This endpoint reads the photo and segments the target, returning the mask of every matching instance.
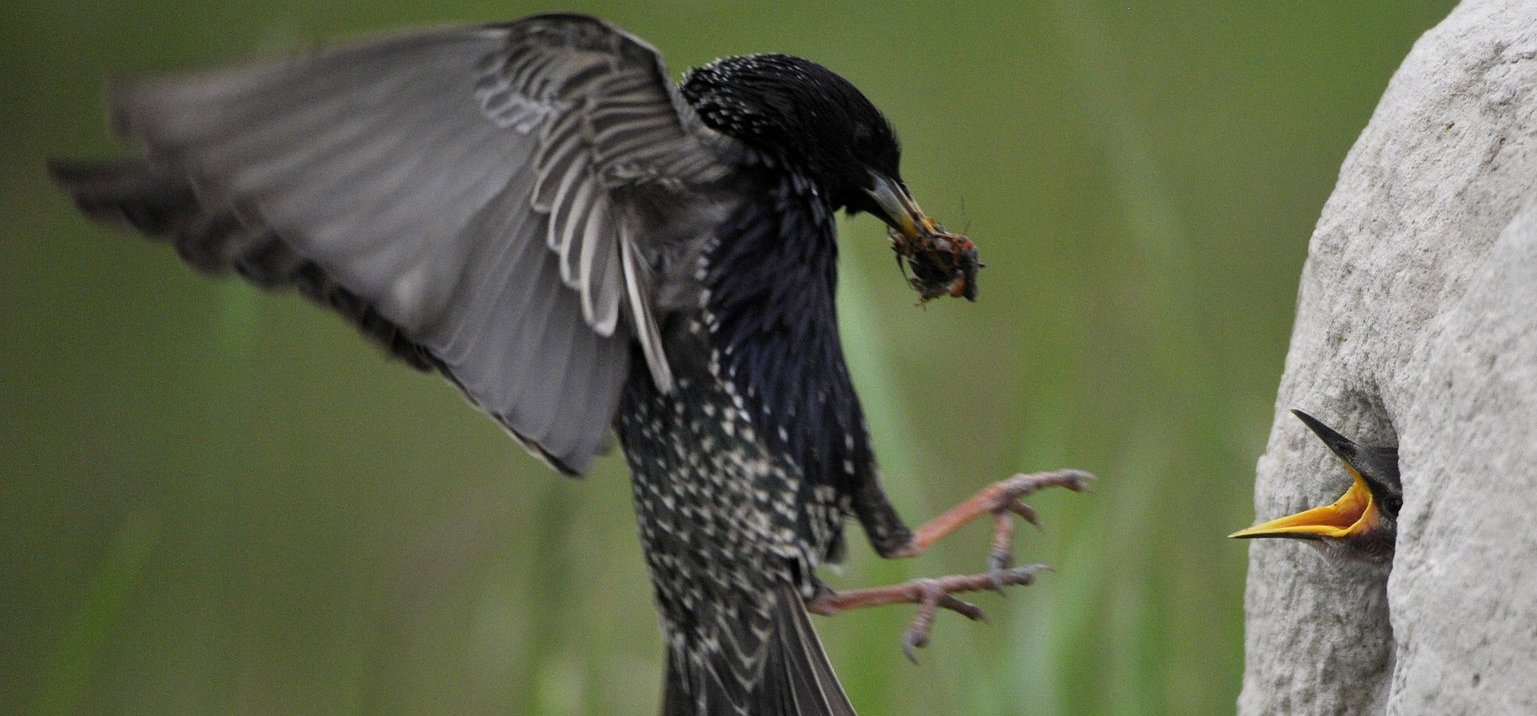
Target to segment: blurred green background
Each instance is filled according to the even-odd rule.
[[[887,112],[906,142],[904,174],[926,210],[977,240],[987,264],[978,305],[943,300],[920,310],[897,274],[877,222],[864,218],[844,224],[842,328],[891,492],[913,523],[1015,471],[1077,465],[1102,475],[1093,495],[1041,494],[1045,532],[1020,531],[1019,556],[1058,568],[1031,589],[980,597],[991,627],[943,616],[917,668],[897,648],[910,609],[875,610],[817,622],[854,701],[865,714],[1230,713],[1242,670],[1243,547],[1223,535],[1251,522],[1251,470],[1267,433],[1308,235],[1345,154],[1411,42],[1447,12],[1451,2],[1139,3],[1073,2],[875,3],[578,2],[654,42],[676,71],[727,54],[774,50],[809,56],[845,74]],[[0,586],[0,712],[194,714],[654,714],[662,656],[620,459],[610,458],[586,481],[558,480],[440,382],[388,361],[336,319],[296,298],[208,280],[181,267],[168,249],[91,227],[43,178],[44,157],[116,152],[102,124],[101,78],[204,66],[383,28],[455,20],[500,20],[557,7],[546,3],[372,3],[11,2],[0,8],[0,126],[6,145],[0,170]],[[858,586],[981,568],[987,531],[976,526],[909,564],[879,561],[853,525],[851,559],[833,585]]]

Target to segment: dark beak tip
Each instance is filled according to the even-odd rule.
[[[1292,414],[1302,422],[1327,445],[1336,452],[1347,446],[1353,446],[1354,443],[1318,419],[1299,409],[1291,409]]]
[[[1288,410],[1298,419],[1316,432],[1317,430],[1316,426],[1323,426],[1323,423],[1308,413],[1299,409],[1293,408]]]

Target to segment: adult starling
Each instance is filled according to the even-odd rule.
[[[1020,497],[1044,485],[1081,488],[1088,475],[1074,471],[1015,476],[916,531],[906,528],[883,493],[841,349],[835,314],[835,211],[870,212],[885,221],[915,270],[914,285],[925,294],[975,292],[975,249],[922,214],[899,176],[899,146],[885,117],[849,82],[809,60],[774,54],[728,58],[694,70],[676,87],[651,45],[600,20],[579,15],[544,15],[499,25],[437,29],[364,42],[292,60],[114,87],[109,99],[112,128],[142,149],[143,157],[110,163],[55,163],[51,169],[88,215],[170,238],[186,262],[211,273],[235,272],[264,287],[292,286],[336,310],[411,366],[443,374],[531,451],[567,475],[586,471],[614,428],[632,470],[635,506],[667,645],[664,714],[852,714],[806,614],[906,601],[921,605],[903,644],[920,647],[938,607],[980,616],[952,593],[1030,582],[1039,566],[1010,568],[1009,539],[1014,514],[1034,519]],[[974,517],[995,518],[995,542],[987,573],[839,594],[817,581],[815,567],[840,555],[842,521],[856,515],[878,553],[910,557]]]
[[[1352,483],[1343,495],[1332,504],[1303,511],[1235,532],[1230,538],[1287,538],[1309,540],[1329,555],[1376,565],[1387,565],[1393,557],[1396,534],[1396,522],[1402,503],[1402,492],[1396,447],[1371,447],[1361,445],[1344,437],[1317,419],[1299,410],[1291,411],[1339,458],[1352,478]]]

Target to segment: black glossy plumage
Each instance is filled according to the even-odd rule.
[[[668,333],[668,355],[697,357],[678,366],[678,390],[664,395],[639,375],[632,376],[620,409],[618,432],[632,469],[636,508],[669,643],[669,713],[781,713],[770,703],[793,703],[790,680],[775,665],[826,665],[799,601],[816,595],[815,566],[840,550],[842,521],[850,509],[853,480],[872,473],[862,418],[844,364],[833,307],[836,251],[830,207],[792,172],[777,167],[746,171],[747,197],[707,244],[694,266],[703,286],[697,310],[676,316],[684,330]],[[822,686],[846,709],[835,680]],[[703,701],[684,708],[679,690]],[[827,710],[790,710],[782,713],[823,713]],[[832,677],[826,666],[810,672]],[[808,641],[780,641],[798,635]]]
[[[53,165],[53,173],[88,215],[170,238],[187,261],[206,272],[235,272],[266,287],[293,286],[339,312],[412,366],[442,373],[531,450],[565,473],[585,472],[612,424],[632,469],[637,514],[668,644],[665,714],[853,714],[809,623],[803,602],[817,595],[816,566],[840,554],[844,519],[855,514],[882,555],[908,544],[910,535],[880,488],[858,401],[845,366],[837,327],[835,211],[882,211],[875,185],[901,188],[898,145],[888,122],[854,86],[816,63],[779,54],[729,58],[690,72],[680,92],[646,43],[591,17],[550,14],[497,26],[448,28],[365,42],[300,59],[118,88],[111,96],[113,126],[145,151],[142,160]]]
[[[669,644],[667,713],[852,713],[812,632],[801,602],[819,592],[814,568],[842,552],[841,522],[851,513],[857,482],[875,480],[864,422],[844,361],[835,311],[837,249],[834,210],[848,206],[834,198],[860,191],[841,182],[871,170],[855,156],[848,157],[858,172],[830,171],[805,163],[857,122],[886,132],[882,151],[897,152],[883,117],[843,79],[805,60],[778,55],[726,59],[689,74],[682,91],[707,124],[749,143],[751,156],[733,179],[741,203],[706,239],[691,271],[700,288],[697,308],[673,316],[678,329],[665,331],[667,352],[678,359],[678,390],[665,395],[638,375],[631,376],[617,426],[634,478],[636,508]],[[781,116],[766,110],[789,101],[800,115],[845,116],[828,129],[778,127]]]

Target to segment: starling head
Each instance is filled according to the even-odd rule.
[[[900,145],[890,124],[880,111],[851,83],[825,67],[805,59],[781,54],[761,54],[721,59],[688,72],[680,91],[704,124],[753,148],[774,162],[803,174],[834,209],[870,213],[889,225],[893,248],[914,272],[913,285],[927,299],[946,293],[975,300],[977,269],[981,267],[974,245],[963,235],[948,232],[919,208],[900,176]]]
[[[706,125],[738,140],[802,172],[822,190],[835,207],[878,213],[869,195],[878,176],[899,186],[900,148],[889,122],[857,88],[834,72],[809,60],[781,54],[761,54],[721,59],[688,72],[681,91]]]
[[[1313,417],[1299,410],[1292,410],[1294,414],[1316,434],[1342,462],[1352,477],[1352,484],[1340,498],[1332,504],[1307,510],[1235,532],[1230,536],[1236,538],[1286,538],[1311,540],[1329,553],[1373,563],[1386,563],[1392,558],[1396,533],[1396,521],[1403,500],[1396,448],[1363,446],[1346,438]]]

